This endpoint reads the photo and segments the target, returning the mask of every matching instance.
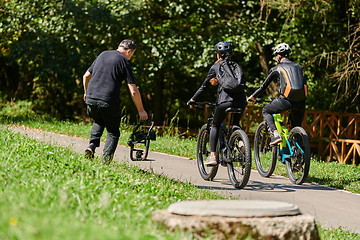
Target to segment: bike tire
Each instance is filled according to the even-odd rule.
[[[290,131],[288,139],[290,146],[293,151],[293,157],[291,157],[285,161],[288,175],[290,180],[293,184],[300,185],[305,182],[306,178],[307,178],[310,167],[310,145],[307,133],[303,128],[299,127],[295,127]],[[300,163],[299,167],[295,166]]]
[[[228,176],[232,184],[235,188],[241,189],[245,187],[250,177],[251,169],[251,146],[250,141],[246,133],[241,129],[233,132],[230,137],[229,144],[230,150],[234,157],[230,163],[227,163]],[[242,141],[245,149],[245,153],[242,152],[239,146],[239,141]]]
[[[210,149],[209,134],[207,131],[207,124],[204,124],[201,128],[199,132],[197,143],[197,163],[199,172],[202,178],[207,181],[210,181],[214,179],[217,173],[219,165],[213,166],[206,166],[204,163],[209,155],[210,155]],[[218,160],[218,153],[217,155],[217,162]]]
[[[145,144],[145,149],[143,149],[135,148],[135,145],[131,146],[130,151],[130,159],[133,161],[142,161],[146,159],[148,155],[150,142],[150,139],[145,139],[145,142],[141,143],[142,144]]]
[[[277,146],[270,146],[271,139],[269,131],[265,120],[258,125],[254,138],[254,155],[256,167],[259,173],[263,177],[270,177],[273,173],[275,169],[276,165],[277,157]]]

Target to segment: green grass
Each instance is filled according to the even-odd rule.
[[[96,161],[92,162],[85,159],[82,154],[76,154],[61,146],[51,146],[12,132],[0,126],[0,146],[2,150],[0,154],[0,239],[129,239],[180,239],[188,237],[188,234],[183,234],[179,232],[169,233],[152,222],[151,215],[156,209],[165,209],[171,204],[179,200],[200,199],[223,199],[223,197],[212,192],[200,190],[191,184],[178,182],[142,170],[135,166],[115,163],[105,167]]]
[[[179,200],[202,199],[224,199],[224,197],[205,190],[200,190],[188,182],[182,183],[171,180],[140,169],[136,166],[114,163],[108,166],[104,166],[97,161],[87,161],[82,154],[77,154],[62,146],[52,146],[12,132],[0,126],[0,148],[4,151],[0,152],[0,239],[106,239],[191,239],[191,235],[187,233],[176,232],[172,233],[151,221],[151,214],[158,209],[166,209],[170,204]],[[319,231],[322,239],[360,239],[360,235],[341,229],[324,229],[320,227]]]
[[[318,227],[319,233],[320,238],[326,240],[359,240],[360,238],[360,234],[355,233],[347,230],[343,228],[339,228],[335,229],[336,228],[324,229],[322,226]]]

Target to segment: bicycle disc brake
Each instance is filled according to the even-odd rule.
[[[236,146],[237,150],[237,154],[234,150],[233,155],[233,159],[232,161],[237,163],[241,165],[243,167],[244,167],[245,157],[244,153],[242,152],[240,148]]]

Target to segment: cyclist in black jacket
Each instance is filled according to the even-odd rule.
[[[298,64],[293,62],[288,59],[291,51],[289,45],[285,43],[281,43],[275,47],[273,54],[276,58],[278,65],[270,69],[269,74],[261,85],[247,100],[250,102],[255,103],[258,96],[264,92],[271,82],[271,81],[276,79],[278,84],[279,98],[264,106],[262,113],[271,133],[271,141],[270,145],[274,145],[280,143],[282,140],[276,128],[274,121],[273,114],[280,113],[286,111],[291,110],[289,118],[292,127],[301,126],[305,111],[305,104],[307,93],[307,88],[302,67]]]
[[[219,85],[217,92],[216,107],[210,132],[210,155],[204,165],[217,165],[216,157],[216,146],[218,142],[221,124],[225,120],[226,116],[225,110],[230,107],[237,107],[246,108],[246,98],[244,90],[239,93],[226,93]],[[210,69],[208,75],[200,87],[187,104],[191,106],[191,102],[195,102],[198,97],[205,91],[210,84],[214,86],[218,85],[218,81],[216,77],[219,75],[219,65],[221,61],[228,60],[232,53],[232,48],[231,44],[227,42],[221,41],[215,45],[215,49],[217,52],[217,57],[218,59]],[[239,122],[241,118],[241,114],[235,114],[234,117],[234,128],[239,127]],[[241,70],[241,78],[245,78],[243,73]]]

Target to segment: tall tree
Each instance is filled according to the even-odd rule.
[[[185,126],[190,122],[191,127],[200,125],[204,120],[202,114],[197,115],[187,107],[186,103],[206,77],[209,67],[217,60],[213,46],[219,41],[224,40],[231,42],[235,48],[233,58],[244,70],[248,86],[248,95],[260,85],[275,62],[271,54],[274,46],[281,42],[287,42],[292,48],[292,58],[304,66],[308,81],[310,92],[307,103],[309,108],[321,110],[357,111],[359,90],[358,77],[358,44],[359,0],[342,1],[338,0],[325,1],[321,0],[261,1],[217,0],[212,1],[196,0],[149,1],[145,0],[109,1],[91,0],[64,0],[60,1],[42,0],[25,1],[21,0],[0,1],[1,16],[0,25],[0,95],[2,99],[28,99],[33,101],[36,110],[53,114],[61,118],[73,118],[85,116],[85,107],[82,98],[83,91],[81,77],[97,55],[103,50],[116,48],[121,39],[130,38],[137,43],[138,49],[132,60],[136,80],[143,96],[145,108],[154,115],[157,125],[167,124],[177,113],[180,118],[180,125]],[[124,113],[132,116],[131,121],[137,121],[136,111],[130,97],[123,97]],[[216,88],[213,88],[202,97],[207,101],[215,101]],[[266,94],[274,96],[277,88],[273,84]],[[122,89],[122,95],[129,95],[125,85]],[[322,96],[322,101],[318,101],[318,96]]]

